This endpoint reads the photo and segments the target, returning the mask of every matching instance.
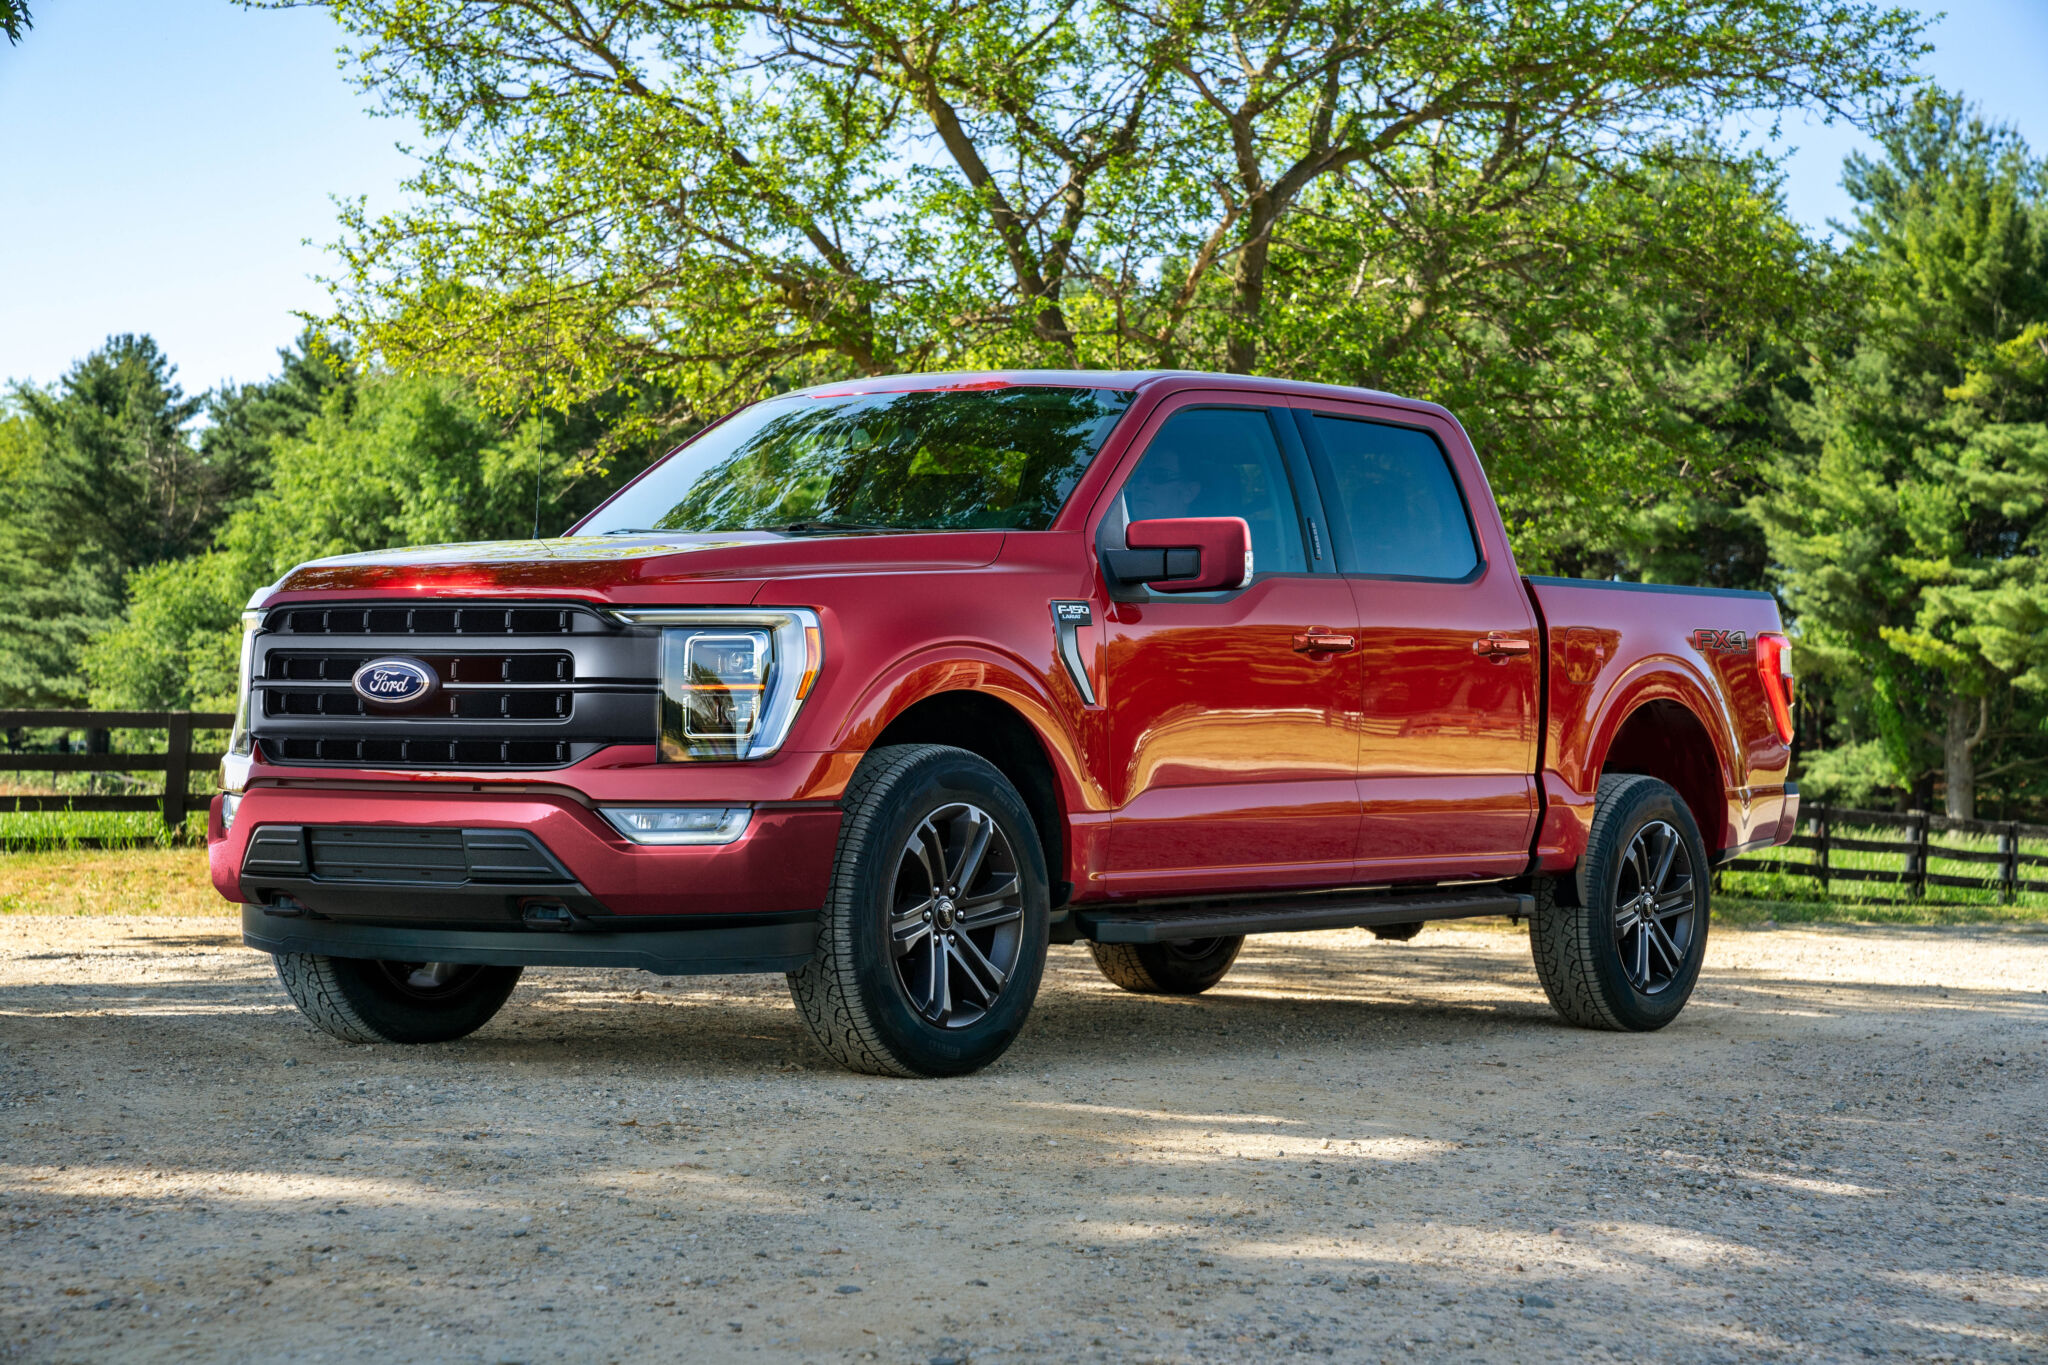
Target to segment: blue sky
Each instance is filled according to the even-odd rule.
[[[406,130],[374,116],[335,64],[336,29],[318,10],[246,11],[223,0],[33,0],[35,27],[17,48],[0,47],[0,378],[50,382],[112,332],[152,332],[174,360],[188,390],[265,377],[298,328],[292,310],[323,308],[324,244],[334,236],[331,196],[367,196],[373,208],[394,203],[407,161],[392,145]],[[1949,15],[1936,29],[1928,73],[2018,128],[2040,150],[2048,141],[2048,0],[1951,0],[1919,7]],[[1787,200],[1796,218],[1815,227],[1848,213],[1838,182],[1842,156],[1864,142],[1853,130],[1788,118],[1783,140],[1799,148],[1787,163]]]

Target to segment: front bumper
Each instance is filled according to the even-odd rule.
[[[513,928],[481,930],[407,926],[279,916],[264,906],[243,906],[243,940],[248,947],[273,954],[298,953],[372,960],[496,965],[636,968],[663,975],[795,971],[812,956],[818,928],[815,913],[708,917],[696,927],[562,933]]]
[[[730,845],[666,847],[639,845],[622,838],[596,811],[561,789],[518,792],[257,785],[244,793],[232,831],[221,830],[218,798],[210,821],[209,860],[213,883],[224,897],[238,903],[296,908],[309,923],[326,919],[419,928],[514,928],[531,902],[560,903],[575,913],[579,926],[598,930],[676,928],[673,918],[813,914],[824,902],[841,818],[837,807],[818,803],[756,806],[746,833]],[[336,827],[455,831],[470,835],[517,830],[542,849],[552,868],[546,876],[434,884],[355,876],[323,876],[313,867],[293,869],[274,857],[249,858],[252,836],[289,839],[291,831]]]

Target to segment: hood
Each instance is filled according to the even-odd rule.
[[[693,584],[701,601],[748,602],[764,580],[825,575],[919,573],[979,568],[995,561],[1006,535],[1001,530],[937,533],[787,535],[775,532],[623,535],[473,543],[404,548],[315,560],[291,570],[276,586],[279,591],[315,593],[414,591],[445,595],[606,596],[615,601],[674,600],[676,585]]]

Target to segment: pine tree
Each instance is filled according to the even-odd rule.
[[[1784,461],[1769,493],[1756,503],[1809,659],[1821,664],[1853,725],[1861,721],[1900,785],[1914,789],[1939,774],[1950,816],[1974,817],[1980,781],[2004,776],[2008,789],[2029,786],[2047,762],[2041,733],[2048,691],[2048,360],[2048,221],[2043,166],[2011,130],[1987,125],[1953,96],[1930,91],[1881,136],[1881,158],[1851,157],[1844,181],[1858,204],[1843,282],[1861,299],[1854,344],[1813,366],[1814,398],[1795,419],[1818,455]]]

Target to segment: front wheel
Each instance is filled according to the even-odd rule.
[[[1649,1032],[1669,1024],[1687,1003],[1701,970],[1709,924],[1710,866],[1697,826],[1678,792],[1657,779],[1638,774],[1612,774],[1602,778],[1587,848],[1574,876],[1541,883],[1530,937],[1539,978],[1554,1008],[1568,1021],[1585,1028]]]
[[[1040,987],[1049,933],[1048,881],[1038,838],[1027,809],[1011,783],[987,761],[965,750],[935,744],[878,748],[864,759],[847,791],[838,852],[813,959],[788,977],[793,999],[815,1038],[835,1060],[855,1071],[898,1076],[960,1075],[978,1070],[1000,1057],[1020,1032]]]
[[[1233,964],[1244,942],[1243,934],[1152,944],[1089,944],[1090,952],[1103,976],[1126,991],[1142,994],[1196,995],[1219,983]]]
[[[278,954],[274,957],[278,977],[302,1015],[323,1031],[345,1042],[415,1044],[451,1041],[476,1031],[499,1011],[523,974],[520,967],[364,960],[304,954]]]

